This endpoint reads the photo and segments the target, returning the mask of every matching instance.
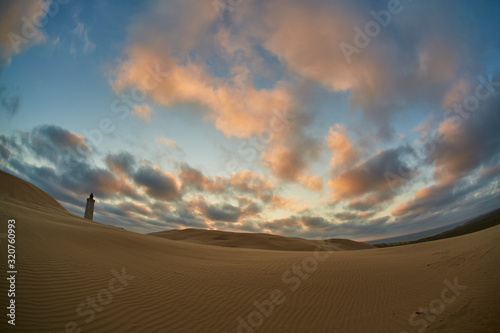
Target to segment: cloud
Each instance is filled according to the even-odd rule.
[[[206,207],[204,212],[206,217],[211,220],[218,221],[232,222],[236,222],[243,215],[247,215],[249,211],[251,215],[257,214],[260,210],[254,206],[250,207],[253,209],[249,210],[250,211],[239,208],[241,207],[236,207],[229,204],[222,204],[220,205],[209,205]]]
[[[218,222],[231,222],[229,223],[242,222],[243,218],[258,216],[262,209],[261,207],[249,198],[239,197],[237,206],[226,202],[218,203],[208,203],[201,197],[189,201],[185,204],[192,211],[200,214],[205,218],[211,221]]]
[[[310,166],[318,157],[320,144],[305,135],[302,129],[308,122],[297,98],[301,93],[301,89],[281,80],[277,80],[269,87],[259,87],[254,80],[254,69],[262,64],[253,48],[248,45],[245,38],[241,45],[234,45],[233,32],[222,25],[211,5],[199,2],[199,6],[192,6],[180,1],[174,1],[167,6],[158,1],[153,1],[150,9],[140,16],[130,30],[130,43],[125,50],[125,59],[119,62],[111,73],[111,83],[116,92],[143,84],[151,74],[150,68],[160,68],[163,74],[159,83],[152,89],[148,91],[148,97],[160,105],[168,106],[184,103],[194,103],[202,107],[208,120],[212,121],[215,127],[228,137],[248,138],[253,137],[268,137],[267,146],[261,154],[262,163],[270,168],[276,177],[281,180],[299,182],[310,189],[317,190],[322,189],[322,181],[310,173]],[[223,66],[228,73],[228,77],[222,77],[215,74],[210,66],[202,60],[202,56],[212,56],[222,58],[224,62]],[[295,115],[295,119],[287,117],[284,125],[281,117],[276,115],[278,111],[282,113]],[[182,15],[197,23],[187,25]],[[176,15],[172,15],[172,7],[177,9]],[[154,31],[165,31],[160,36]],[[200,56],[192,57],[193,52]]]
[[[156,66],[164,73],[168,73],[148,95],[155,103],[166,106],[185,103],[194,103],[202,107],[208,119],[226,136],[244,138],[266,134],[270,137],[261,153],[262,164],[271,170],[276,179],[287,182],[297,182],[312,190],[320,190],[323,182],[311,172],[311,166],[319,157],[322,144],[307,136],[306,128],[314,112],[307,108],[306,86],[319,85],[331,91],[349,91],[351,109],[360,109],[365,119],[366,134],[386,139],[394,135],[389,116],[420,103],[422,96],[430,103],[440,102],[452,82],[460,76],[459,66],[462,62],[481,63],[468,52],[456,52],[467,44],[458,35],[462,30],[459,19],[445,21],[433,16],[429,24],[415,33],[413,27],[418,21],[406,8],[383,32],[348,65],[339,45],[343,42],[353,43],[356,25],[362,27],[373,18],[369,11],[384,9],[380,2],[351,2],[314,0],[307,4],[297,0],[289,1],[280,0],[271,2],[253,1],[239,7],[227,22],[221,22],[209,4],[189,5],[182,1],[172,1],[168,5],[153,0],[149,9],[139,15],[129,31],[129,43],[124,51],[125,56],[112,71],[111,82],[116,92],[142,84],[150,74],[149,68]],[[360,157],[360,152],[349,139],[345,130],[339,125],[330,132],[327,143],[334,156],[331,163],[352,164]],[[277,131],[272,130],[274,109],[296,114],[288,129]],[[420,14],[429,12],[428,6],[411,3],[412,11]],[[257,83],[259,73],[267,73],[270,82],[265,87]],[[435,12],[449,11],[448,6],[434,3],[430,5]],[[401,32],[412,31],[407,44],[400,41]],[[205,59],[217,59],[218,68],[211,67]],[[459,18],[463,18],[459,9],[452,8]],[[185,16],[197,24],[186,24]],[[299,32],[295,30],[296,25],[303,27]],[[154,31],[165,31],[161,35]]]
[[[224,189],[224,184],[216,184],[219,182],[211,180],[207,177],[200,171],[196,169],[191,167],[187,163],[182,163],[180,169],[179,173],[179,177],[184,187],[191,187],[199,191],[205,191],[215,192],[220,191]]]
[[[226,178],[218,176],[213,180],[205,176],[200,172],[182,162],[178,180],[175,174],[164,170],[148,161],[137,161],[133,155],[125,151],[106,154],[104,158],[105,167],[97,167],[93,161],[97,155],[82,136],[53,125],[39,126],[28,132],[17,132],[10,136],[0,135],[0,167],[14,173],[44,189],[78,214],[82,213],[83,200],[90,192],[94,193],[99,204],[99,220],[117,223],[117,216],[119,221],[135,230],[149,231],[174,227],[209,227],[208,222],[221,222],[247,224],[246,219],[258,217],[266,203],[261,204],[248,197],[236,193],[244,193],[262,197],[272,195],[274,184],[259,174],[246,170],[235,173]],[[215,203],[208,203],[196,191],[206,192],[221,195]],[[202,198],[183,200],[183,194]],[[237,204],[225,201],[232,197]],[[38,165],[27,162],[36,160]]]
[[[163,171],[157,166],[145,164],[143,165],[134,173],[133,178],[136,184],[142,187],[150,197],[160,200],[164,200],[171,201],[179,199],[181,195],[180,190],[180,185],[173,174]]]
[[[6,88],[4,87],[0,87],[0,107],[10,116],[12,116],[16,114],[19,109],[20,104],[21,100],[21,96],[17,95],[10,97],[8,97],[4,96],[4,95]]]
[[[297,116],[294,124],[289,127],[278,136],[273,136],[268,144],[267,149],[262,152],[261,157],[263,165],[270,169],[277,178],[289,182],[298,182],[304,185],[307,189],[318,191],[323,188],[323,182],[321,178],[311,173],[310,169],[313,163],[318,159],[322,149],[321,144],[316,140],[307,136],[303,132],[303,126],[306,121]]]
[[[329,186],[333,190],[332,197],[335,200],[341,200],[372,193],[385,196],[401,187],[415,175],[415,171],[410,169],[409,156],[413,153],[413,149],[408,146],[400,146],[400,147],[383,151],[337,176],[334,176],[329,182]],[[401,176],[402,169],[407,174],[405,178]]]
[[[377,206],[390,200],[394,198],[395,193],[389,192],[374,193],[368,194],[364,196],[351,200],[348,204],[348,208],[354,210],[361,211],[365,211],[370,209],[374,209]]]
[[[84,136],[76,134],[57,126],[51,125],[41,125],[34,128],[30,133],[26,132],[21,136],[22,143],[36,156],[53,164],[62,164],[65,168],[79,164],[81,160],[87,158],[90,154],[90,148],[88,143]]]
[[[274,231],[289,235],[314,236],[329,234],[381,233],[423,225],[431,226],[431,218],[444,220],[447,209],[458,217],[457,203],[470,210],[493,206],[488,200],[497,198],[499,169],[498,98],[492,95],[476,112],[454,111],[455,105],[463,102],[475,85],[475,76],[495,68],[493,56],[500,45],[493,29],[474,29],[480,20],[487,27],[499,16],[484,3],[470,5],[467,1],[422,3],[410,2],[402,3],[403,10],[348,62],[339,45],[344,42],[354,44],[355,29],[374,19],[370,12],[387,8],[387,1],[295,0],[247,1],[220,20],[211,2],[167,1],[152,0],[128,22],[123,50],[110,71],[110,83],[117,95],[142,88],[147,95],[132,112],[149,123],[153,104],[173,112],[183,109],[171,106],[185,105],[228,138],[255,143],[254,160],[261,164],[252,169],[252,163],[244,161],[238,171],[220,176],[212,175],[178,161],[172,171],[136,158],[128,152],[100,152],[80,135],[53,125],[41,126],[25,132],[15,131],[13,136],[0,136],[0,165],[47,189],[66,204],[80,206],[82,196],[93,190],[110,213],[100,216],[110,220],[119,213],[127,224],[139,229],[194,226]],[[332,200],[340,207],[327,220],[306,209],[317,204],[290,195],[297,189],[289,184],[296,183],[309,190],[322,191],[324,180],[317,172],[331,171],[328,184]],[[0,4],[0,32],[23,34],[22,16],[36,14],[34,1],[25,5]],[[6,33],[0,34],[0,69],[14,55],[45,39],[42,30],[34,27],[34,36],[14,49]],[[421,123],[415,129],[424,141],[432,140],[433,147],[419,154],[405,142],[388,141],[398,135],[403,140],[412,140],[413,133],[399,133],[413,120]],[[91,52],[96,46],[89,37],[89,25],[76,21],[74,49]],[[20,101],[0,90],[0,105],[10,114],[15,114]],[[156,137],[159,149],[181,150],[172,138]],[[284,210],[292,211],[293,217],[272,220]],[[379,217],[394,202],[393,217]],[[417,184],[417,191],[398,197],[407,189]],[[321,194],[306,192],[314,199]],[[310,135],[320,127],[321,135]],[[413,160],[425,154],[425,161]]]
[[[130,182],[126,177],[113,174],[109,170],[93,167],[85,163],[82,163],[77,166],[65,172],[61,177],[61,186],[70,189],[75,193],[81,194],[87,194],[93,192],[97,197],[104,198],[110,198],[129,197],[135,199],[139,198],[136,188]]]
[[[335,214],[335,218],[336,218],[343,221],[350,220],[354,220],[359,218],[359,216],[357,213],[345,212],[341,212],[343,213],[339,213]]]
[[[427,120],[421,123],[412,130],[412,131],[421,133],[421,140],[422,142],[426,142],[430,140],[432,132],[434,128],[434,115],[431,115]]]
[[[243,170],[238,172],[234,172],[229,178],[229,183],[237,190],[244,192],[253,193],[255,194],[265,192],[274,189],[274,184],[263,176],[253,171],[249,170]]]
[[[309,215],[303,215],[301,216],[293,215],[288,217],[265,221],[260,224],[260,228],[268,232],[281,235],[294,236],[315,239],[346,238],[351,238],[355,235],[358,238],[377,235],[385,235],[393,228],[398,229],[404,227],[404,224],[399,223],[396,225],[389,223],[390,217],[386,216],[375,219],[362,221],[354,220],[340,223],[335,221],[331,221],[319,216]]]
[[[45,40],[46,36],[39,28],[40,24],[47,14],[40,5],[42,2],[35,0],[27,0],[22,2],[12,1],[4,1],[0,2],[0,72],[5,64],[9,63],[12,56],[20,53],[31,46],[39,43]]]
[[[375,215],[375,211],[367,211],[359,213],[358,212],[344,211],[345,212],[341,212],[334,215],[335,218],[341,221],[356,221],[365,220]]]
[[[105,157],[105,161],[110,171],[119,174],[124,174],[129,176],[132,175],[136,165],[136,161],[134,156],[128,152],[122,151],[118,153],[109,154]]]
[[[470,84],[468,80],[464,78],[460,78],[457,82],[452,85],[450,89],[446,92],[443,98],[442,105],[443,110],[454,108],[453,107],[457,104],[462,102],[467,95],[471,89]]]
[[[391,127],[390,116],[419,103],[424,95],[427,102],[439,102],[442,96],[449,88],[450,82],[455,82],[462,73],[460,69],[466,67],[480,68],[484,55],[467,46],[477,41],[477,35],[471,33],[469,27],[474,25],[474,20],[484,16],[479,10],[463,9],[467,2],[459,2],[452,8],[444,2],[400,4],[401,13],[393,16],[391,22],[382,32],[368,41],[368,45],[352,56],[349,63],[339,46],[343,43],[355,44],[356,28],[364,29],[366,23],[375,20],[370,11],[376,12],[387,8],[387,3],[380,1],[365,2],[361,1],[332,1],[314,0],[309,2],[283,0],[264,3],[255,1],[242,6],[234,17],[241,39],[252,38],[262,41],[262,45],[285,65],[288,71],[319,84],[332,91],[349,91],[351,108],[362,110],[366,130],[385,139],[391,138],[395,132]],[[445,19],[429,12],[436,13],[448,12],[449,16]],[[426,18],[426,26],[420,25],[422,17]],[[295,26],[301,26],[300,31],[296,31]],[[488,45],[498,43],[485,41]],[[417,32],[414,26],[420,26]]]
[[[355,146],[351,141],[347,135],[347,131],[344,125],[335,124],[334,126],[330,127],[329,134],[326,139],[326,143],[332,154],[331,165],[334,167],[349,167],[353,165],[357,161],[360,156],[361,152]]]
[[[303,225],[307,228],[311,230],[318,230],[325,229],[331,227],[331,223],[322,217],[310,216],[302,216],[300,220]]]
[[[270,198],[270,204],[272,208],[277,209],[281,208],[284,209],[294,211],[302,211],[308,208],[306,205],[300,202],[301,200],[298,198],[286,198],[282,196],[278,195],[272,195]],[[263,201],[266,202],[268,198],[263,198]]]
[[[478,186],[483,187],[497,175],[495,171],[500,160],[498,148],[500,144],[500,135],[495,125],[500,122],[500,116],[498,112],[500,105],[500,95],[496,93],[482,103],[474,113],[462,109],[461,113],[453,113],[440,123],[432,142],[433,146],[428,153],[427,160],[434,168],[433,172],[434,184],[420,188],[415,194],[413,199],[401,203],[392,211],[392,215],[403,215],[423,212],[427,210],[437,210],[452,203],[456,203],[459,197],[465,196],[468,192],[463,192],[464,185],[470,192]],[[476,176],[477,169],[480,177],[475,180],[476,184],[472,187],[466,185],[466,178]]]
[[[151,114],[154,112],[148,104],[136,104],[132,112],[132,114],[136,115],[144,120],[144,121],[149,122],[150,122],[151,118]]]
[[[158,65],[164,73],[168,73],[155,88],[149,91],[149,97],[159,104],[168,106],[178,103],[196,102],[208,108],[208,117],[214,122],[215,126],[227,136],[247,137],[258,134],[268,127],[274,115],[272,109],[278,109],[289,108],[293,103],[293,98],[285,88],[279,85],[272,89],[257,89],[250,85],[239,88],[212,76],[203,65],[189,61],[184,65],[182,59],[178,60],[172,57],[169,51],[169,44],[165,41],[164,50],[159,51],[152,45],[135,44],[127,50],[128,60],[121,62],[112,74],[114,78],[112,82],[114,89],[118,92],[126,88],[141,85],[150,74],[148,68]]]
[[[144,204],[143,204],[132,202],[122,202],[117,206],[118,208],[118,212],[125,214],[125,215],[130,217],[137,216],[152,216],[153,214],[152,209]]]
[[[156,137],[155,140],[156,142],[163,145],[172,150],[181,152],[183,151],[174,140],[164,137],[158,136],[160,137]]]
[[[213,178],[206,177],[201,171],[191,167],[185,163],[180,164],[179,178],[183,184],[184,187],[197,189],[199,191],[205,191],[213,193],[237,193],[252,194],[258,197],[262,197],[271,194],[275,186],[273,183],[262,175],[250,170],[242,170],[238,172],[234,172],[228,177],[216,176]]]
[[[88,29],[82,22],[78,21],[77,20],[75,28],[73,29],[73,33],[81,39],[83,43],[83,48],[82,48],[84,53],[87,53],[96,49],[96,45],[94,42],[89,39],[88,34]]]

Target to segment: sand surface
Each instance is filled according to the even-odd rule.
[[[0,177],[0,233],[5,233],[7,220],[15,217],[17,238],[16,327],[6,324],[5,314],[1,313],[0,332],[98,332],[404,332],[491,332],[500,332],[500,226],[463,236],[433,242],[390,248],[353,251],[278,251],[214,246],[174,240],[139,234],[89,221],[75,216],[54,204],[51,197],[40,198],[33,193],[36,189],[2,173]],[[1,238],[0,271],[6,276],[6,238]],[[4,277],[0,281],[0,301],[5,313],[7,282]],[[456,281],[458,285],[452,292],[445,281],[453,285]],[[254,302],[264,305],[259,311]],[[13,191],[4,185],[17,187]],[[436,314],[430,312],[430,305]]]

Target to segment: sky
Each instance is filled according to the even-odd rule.
[[[0,2],[0,168],[32,183],[49,193],[71,212],[83,216],[87,196],[93,191],[96,200],[94,220],[142,233],[172,229],[199,228],[244,232],[262,232],[294,237],[369,240],[416,232],[464,220],[500,208],[500,1],[471,1],[251,0],[164,0],[130,1],[28,0]]]

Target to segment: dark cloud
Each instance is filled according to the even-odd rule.
[[[349,203],[347,207],[350,209],[360,211],[365,211],[376,208],[379,208],[390,203],[393,198],[395,197],[396,191],[387,191],[385,192],[371,193],[361,197],[353,199]]]
[[[283,235],[296,235],[301,233],[303,227],[300,223],[300,218],[296,216],[289,216],[291,217],[282,218],[263,222],[259,224],[264,230],[268,230],[272,233],[275,233]]]
[[[293,236],[316,239],[343,238],[363,237],[373,235],[386,235],[394,225],[388,222],[391,218],[388,216],[372,220],[362,221],[353,221],[338,223],[334,223],[322,217],[311,215],[305,215],[303,216],[292,216],[285,218],[277,219],[260,223],[261,228],[280,235]],[[398,226],[403,226],[403,223]]]
[[[181,163],[179,173],[179,177],[182,182],[185,189],[190,188],[195,189],[199,191],[204,191],[217,192],[222,190],[228,185],[223,183],[217,184],[217,181],[214,181],[205,176],[201,171],[191,167],[186,163]]]
[[[11,153],[11,151],[9,149],[2,145],[0,145],[0,157],[5,160],[7,160],[9,157]]]
[[[359,214],[347,212],[341,212],[343,213],[339,213],[335,214],[335,217],[340,220],[344,221],[351,220],[359,219]]]
[[[118,205],[119,209],[126,213],[130,216],[139,215],[146,216],[150,216],[152,212],[151,211],[146,205],[139,204],[132,202],[123,202]]]
[[[1,150],[9,152],[9,159],[5,165],[19,174],[29,181],[38,185],[58,199],[69,203],[76,204],[78,199],[75,199],[75,195],[87,195],[92,192],[97,196],[101,198],[117,197],[122,195],[133,198],[138,199],[137,191],[127,180],[112,173],[108,170],[94,167],[89,163],[91,152],[86,140],[81,136],[56,126],[50,125],[37,126],[31,132],[20,132],[10,137],[0,136],[0,144]],[[37,166],[24,162],[26,155],[31,155],[50,164],[43,166]],[[18,139],[23,145],[17,144]]]
[[[441,123],[434,139],[436,149],[431,152],[429,158],[432,163],[435,167],[435,175],[438,180],[442,180],[449,176],[446,174],[453,174],[453,179],[458,179],[475,169],[482,164],[487,164],[499,157],[500,151],[500,132],[497,124],[500,124],[500,93],[497,93],[482,104],[477,111],[473,112],[462,111],[463,115],[456,113]],[[500,86],[500,77],[496,77],[496,81]]]
[[[376,203],[366,199],[362,200],[360,199],[359,199],[351,201],[348,205],[348,208],[351,209],[360,211],[364,211],[370,209],[374,207]]]
[[[0,135],[0,145],[6,149],[10,151],[10,150],[19,151],[21,150],[21,146],[17,143],[17,138],[13,136],[8,137],[4,135]]]
[[[5,96],[5,92],[6,88],[4,87],[0,87],[0,108],[4,110],[9,116],[13,116],[14,115],[18,112],[20,105],[21,100],[21,96],[17,95],[9,97]]]
[[[331,223],[329,222],[325,219],[324,218],[315,216],[316,217],[305,216],[300,219],[300,220],[304,226],[310,229],[311,230],[319,230],[331,227]]]
[[[488,179],[483,181],[471,183],[465,180],[449,185],[435,185],[419,190],[415,198],[401,204],[391,212],[395,216],[403,216],[408,219],[420,216],[425,213],[437,213],[444,214],[450,208],[460,207],[461,204],[465,204],[466,199],[470,200],[473,193],[480,192],[481,189],[490,186],[490,182],[494,184],[493,179]],[[490,192],[490,195],[495,194]],[[500,206],[500,201],[497,205]]]
[[[156,212],[159,221],[162,221],[168,223],[177,228],[184,228],[188,227],[193,228],[208,228],[208,227],[203,216],[196,214],[187,206],[185,202],[181,202],[177,204],[175,211],[163,212],[165,211]]]
[[[224,222],[242,222],[243,218],[258,216],[262,209],[258,204],[254,202],[249,198],[238,198],[238,206],[227,203],[207,203],[204,198],[200,197],[199,198],[189,201],[188,205],[191,210],[198,211],[206,218],[213,221]]]
[[[164,172],[159,168],[149,165],[143,165],[137,170],[133,176],[134,181],[145,189],[146,193],[151,197],[157,199],[171,201],[179,199],[181,195],[180,189],[175,178],[172,174]]]
[[[8,137],[4,135],[0,135],[0,157],[2,157],[2,159],[6,160],[11,156],[12,152],[12,150],[16,151],[20,151],[20,148],[14,138]]]
[[[136,165],[136,161],[133,155],[127,152],[123,151],[121,152],[107,155],[105,159],[106,164],[110,170],[114,172],[123,173],[127,175],[132,175]]]
[[[233,222],[237,222],[242,214],[241,208],[233,206],[229,204],[223,204],[221,205],[209,205],[206,207],[204,212],[206,217],[211,220],[218,221]]]
[[[21,141],[24,146],[30,150],[32,154],[42,159],[66,168],[76,165],[90,156],[90,148],[85,138],[60,127],[52,125],[42,125],[36,127],[30,132],[23,132],[21,135]]]
[[[409,160],[414,152],[412,148],[408,146],[400,146],[400,147],[383,151],[374,156],[362,163],[333,178],[328,182],[333,191],[333,197],[337,200],[344,200],[355,196],[359,196],[373,192],[382,197],[387,198],[391,198],[390,193],[392,193],[405,184],[406,182],[414,177],[415,173],[410,167],[411,164]]]
[[[499,174],[495,171],[500,163],[500,133],[496,124],[500,124],[500,94],[497,93],[482,104],[478,110],[473,113],[456,114],[442,121],[432,143],[432,149],[429,150],[428,161],[434,168],[435,184],[420,189],[415,193],[415,198],[400,204],[391,212],[395,215],[404,215],[424,212],[428,210],[437,211],[449,205],[455,206],[459,199],[478,189],[487,185]],[[475,178],[473,184],[469,184],[468,177]]]

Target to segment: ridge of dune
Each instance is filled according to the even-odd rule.
[[[353,250],[370,249],[375,247],[369,244],[346,239],[338,239],[334,238],[326,240],[312,240],[294,237],[286,237],[277,235],[262,233],[247,233],[200,229],[189,228],[187,229],[177,229],[151,233],[147,235],[179,241],[225,247],[232,247],[269,250],[292,251],[313,251],[321,245],[329,245],[329,249],[340,250]]]
[[[12,199],[26,203],[49,207],[66,211],[66,209],[56,200],[51,196],[39,188],[32,184],[18,177],[4,171],[0,169],[0,198],[5,199]]]

